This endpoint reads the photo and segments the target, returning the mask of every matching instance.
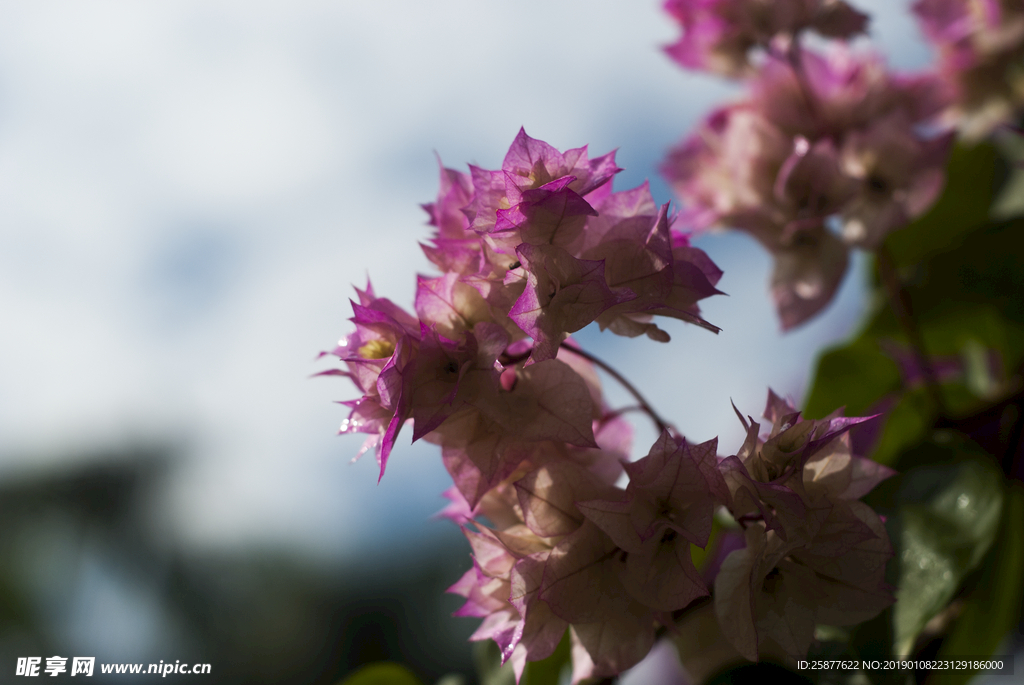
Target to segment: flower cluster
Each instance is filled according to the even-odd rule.
[[[766,414],[773,424],[769,435],[758,437],[759,424],[745,421],[749,436],[736,456],[717,457],[717,440],[695,445],[666,430],[644,458],[625,464],[621,429],[615,419],[602,424],[598,432],[605,449],[539,449],[518,471],[488,493],[472,508],[454,487],[444,515],[461,524],[473,549],[474,565],[450,590],[468,599],[458,614],[485,619],[471,640],[493,639],[520,676],[526,662],[549,657],[568,627],[573,644],[574,680],[614,675],[637,663],[651,648],[660,629],[671,629],[678,614],[714,589],[714,602],[721,629],[743,656],[755,661],[766,644],[794,656],[805,655],[817,624],[852,625],[872,617],[894,601],[883,575],[892,550],[880,518],[858,499],[893,472],[850,452],[849,428],[867,419],[805,420],[791,407],[771,393]],[[698,571],[692,560],[692,547],[708,547],[714,513],[722,506],[743,526],[744,546],[725,557],[716,576]],[[625,489],[614,484],[623,469],[629,480]]]
[[[673,225],[666,206],[656,207],[646,186],[613,193],[610,180],[618,170],[611,154],[590,161],[585,148],[561,152],[520,132],[498,172],[474,168],[467,174],[442,168],[438,200],[425,206],[435,233],[423,250],[443,275],[418,278],[414,315],[366,288],[353,303],[355,330],[332,351],[346,366],[326,373],[349,377],[361,391],[340,431],[369,433],[362,451],[375,448],[382,474],[401,428],[411,420],[413,437],[440,445],[443,462],[454,482],[444,516],[460,524],[473,549],[473,566],[450,590],[467,598],[459,614],[484,618],[472,640],[493,639],[520,676],[527,662],[549,657],[568,630],[573,644],[574,680],[614,675],[636,664],[648,653],[661,630],[673,630],[678,613],[713,591],[722,624],[743,655],[755,659],[762,640],[774,640],[797,654],[807,652],[807,620],[844,624],[875,613],[891,601],[880,575],[889,547],[877,516],[857,499],[887,473],[850,453],[846,431],[863,419],[805,420],[772,394],[769,403],[772,434],[759,439],[757,423],[748,423],[748,440],[737,455],[719,458],[716,440],[694,445],[666,426],[645,458],[630,462],[631,430],[619,412],[606,408],[593,358],[567,336],[592,322],[621,335],[669,339],[651,319],[664,315],[715,329],[700,318],[697,302],[713,294],[722,272]],[[710,544],[714,514],[725,509],[745,528],[745,547],[724,558],[719,574],[698,572],[691,553]],[[796,602],[783,593],[813,581],[814,591]]]
[[[366,288],[353,303],[355,332],[341,340],[334,352],[348,367],[333,373],[350,376],[364,396],[347,404],[352,410],[341,431],[370,433],[366,448],[375,447],[383,471],[401,427],[412,419],[414,441],[429,434],[442,445],[446,462],[467,498],[475,504],[484,492],[511,473],[535,442],[552,440],[580,447],[595,447],[592,424],[600,405],[582,378],[558,353],[568,335],[594,322],[620,335],[670,339],[651,319],[659,314],[718,330],[699,317],[698,301],[714,294],[721,271],[681,233],[672,231],[667,205],[657,208],[646,185],[625,192],[612,192],[610,179],[617,171],[613,153],[590,160],[585,147],[562,152],[519,131],[499,171],[471,167],[470,175],[442,168],[438,201],[425,207],[436,230],[424,253],[444,273],[436,278],[418,277],[414,316]]]
[[[914,75],[894,73],[873,53],[851,49],[844,41],[865,32],[867,17],[842,0],[666,0],[665,6],[684,33],[667,51],[681,65],[746,80],[743,99],[713,111],[691,136],[671,150],[661,170],[685,205],[681,213],[655,203],[647,185],[614,192],[615,153],[590,158],[586,146],[562,152],[519,131],[499,169],[440,170],[440,191],[425,208],[434,232],[421,247],[440,275],[418,277],[412,312],[366,289],[356,289],[351,331],[332,352],[344,366],[323,373],[348,377],[359,389],[339,432],[368,434],[360,453],[373,449],[382,475],[402,429],[437,445],[452,482],[442,516],[458,524],[472,548],[472,567],[448,590],[466,599],[457,615],[483,619],[471,640],[493,640],[519,679],[529,663],[549,658],[565,638],[571,642],[573,682],[615,676],[643,660],[657,640],[698,616],[748,659],[806,656],[819,626],[853,626],[877,615],[895,600],[884,571],[893,552],[883,519],[860,499],[894,471],[854,452],[878,426],[851,437],[875,417],[810,419],[769,390],[764,426],[735,410],[746,436],[736,453],[719,454],[718,439],[695,444],[659,417],[629,382],[578,345],[571,335],[593,323],[618,335],[668,341],[660,316],[719,331],[701,317],[699,302],[715,294],[722,272],[684,233],[728,226],[748,233],[773,254],[772,292],[783,328],[798,326],[825,308],[840,286],[852,248],[875,251],[897,315],[915,348],[912,358],[898,349],[892,355],[911,383],[935,384],[948,370],[920,346],[885,240],[930,208],[941,192],[954,128],[971,139],[1024,113],[1024,8],[1019,0],[917,0],[914,10],[939,54],[940,70]],[[632,461],[632,429],[622,416],[635,408],[650,414],[660,431],[645,457]],[[598,368],[624,383],[640,406],[614,409],[604,401]],[[804,48],[801,38],[811,32],[835,41],[819,52]]]
[[[949,112],[950,123],[959,126],[965,137],[975,139],[987,134],[994,126],[1019,117],[1024,107],[1024,5],[1016,0],[918,0],[913,7],[925,35],[939,51],[939,71],[949,83],[953,92],[953,102]]]
[[[728,554],[715,579],[715,609],[725,634],[742,655],[754,660],[764,642],[771,642],[786,654],[804,654],[814,638],[815,625],[851,626],[873,617],[895,600],[884,579],[886,563],[893,553],[881,518],[859,499],[895,472],[875,462],[853,454],[848,429],[869,419],[833,416],[820,421],[802,420],[796,409],[770,392],[764,416],[773,424],[768,435],[759,437],[760,424],[741,418],[748,435],[738,454],[720,462],[730,492],[729,510],[744,529],[745,547]]]
[[[769,43],[769,52],[749,80],[747,98],[713,112],[689,138],[671,151],[661,170],[687,206],[687,215],[697,227],[727,226],[748,232],[773,254],[775,264],[771,287],[783,328],[788,330],[815,315],[832,299],[846,271],[849,247],[875,250],[889,233],[924,212],[936,199],[944,184],[944,166],[952,136],[938,133],[932,123],[949,102],[949,88],[936,74],[907,76],[890,73],[878,56],[855,52],[838,42],[824,55],[806,50],[794,39]],[[679,0],[668,4],[670,11],[705,7],[704,2]],[[835,7],[843,3],[795,3]],[[716,7],[758,3],[722,3],[711,3]]]

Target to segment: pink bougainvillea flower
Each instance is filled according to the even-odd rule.
[[[818,141],[812,145],[807,139],[798,136],[793,142],[792,150],[779,169],[773,189],[774,200],[785,220],[782,234],[783,242],[787,241],[802,230],[813,230],[820,226],[823,217],[834,215],[852,198],[856,190],[856,182],[845,174],[840,162],[840,157],[832,140],[827,138]]]
[[[698,301],[719,292],[714,287],[721,273],[702,251],[672,239],[667,207],[655,207],[646,184],[632,191],[612,192],[610,180],[617,171],[613,152],[590,161],[585,147],[562,152],[520,130],[499,171],[471,167],[469,175],[443,168],[437,201],[424,206],[436,231],[424,250],[431,261],[445,272],[440,278],[420,279],[416,306],[419,317],[452,341],[477,322],[490,321],[506,329],[512,344],[527,336],[533,339],[530,364],[552,358],[567,335],[596,321],[603,328],[629,337],[644,334],[664,342],[669,337],[650,320],[655,316],[669,316],[718,331],[699,316]]]
[[[715,226],[739,229],[752,235],[775,257],[771,289],[783,329],[791,329],[818,314],[833,298],[847,270],[849,247],[876,248],[889,233],[900,228],[929,208],[941,192],[950,137],[926,132],[948,100],[948,90],[935,75],[902,76],[889,72],[880,57],[837,46],[822,55],[806,50],[790,51],[788,58],[771,55],[751,82],[748,99],[713,112],[690,138],[671,150],[661,170],[686,206],[684,219],[700,230]],[[828,228],[836,223],[844,227],[839,237]]]
[[[614,474],[605,472],[599,461],[574,458],[595,450],[558,448],[555,443],[545,443],[529,456],[529,462],[540,465],[532,470],[526,465],[486,494],[472,511],[459,492],[448,493],[454,505],[447,510],[452,517],[476,528],[464,527],[463,531],[473,548],[474,567],[449,590],[466,597],[467,602],[456,614],[485,618],[471,639],[493,639],[501,650],[503,661],[511,661],[518,679],[527,663],[549,657],[570,625],[541,595],[548,569],[548,559],[554,547],[583,526],[585,519],[574,504],[576,499],[598,496],[615,496]],[[484,517],[496,528],[485,528],[470,518],[477,515]],[[598,650],[599,663],[610,673],[611,668]],[[616,431],[604,438],[616,442]]]
[[[505,157],[500,171],[488,171],[471,166],[471,174],[474,191],[473,201],[465,208],[473,229],[483,234],[497,230],[498,212],[509,209],[523,201],[527,192],[547,186],[551,189],[567,189],[577,196],[584,196],[606,183],[620,170],[614,163],[614,152],[592,160],[588,159],[586,146],[561,153],[547,143],[531,138],[521,129]],[[567,179],[560,188],[549,184]]]
[[[665,343],[669,336],[649,320],[656,315],[679,319],[716,332],[720,330],[700,317],[698,301],[722,292],[714,288],[722,274],[702,250],[691,247],[688,240],[682,233],[672,233],[667,204],[656,208],[646,183],[633,190],[611,194],[598,205],[598,216],[588,220],[582,252],[587,259],[600,260],[604,265],[604,279],[617,292],[627,291],[633,295],[613,304],[596,318],[601,328],[630,337],[644,334]]]
[[[637,298],[631,290],[622,287],[611,289],[605,279],[605,265],[604,261],[580,260],[555,245],[533,245],[524,242],[515,251],[527,275],[527,286],[509,313],[512,320],[535,341],[532,362],[554,358],[560,345],[568,334],[579,330],[596,320],[603,312],[618,304]]]
[[[440,170],[440,183],[436,201],[422,206],[429,216],[429,225],[436,227],[429,244],[420,245],[429,260],[442,271],[468,275],[477,274],[483,267],[483,255],[478,236],[470,228],[470,220],[464,210],[472,200],[474,192],[473,181],[469,175],[442,166]]]
[[[690,545],[707,546],[714,507],[728,498],[728,490],[716,463],[717,439],[700,445],[691,445],[664,432],[645,458],[625,467],[631,479],[624,498],[613,500],[594,500],[577,503],[580,510],[612,539],[624,552],[620,571],[622,584],[634,598],[654,610],[670,612],[684,607],[708,592],[691,559]]]
[[[495,522],[493,511],[484,509],[489,492],[515,473],[521,474],[550,462],[573,462],[609,486],[622,475],[622,462],[628,459],[631,436],[630,426],[622,418],[597,412],[602,403],[600,386],[592,363],[562,348],[554,365],[540,363],[518,370],[510,368],[512,382],[495,393],[498,397],[474,397],[424,439],[441,445],[443,461],[468,507]],[[533,379],[537,372],[545,373],[550,368],[557,386],[559,377],[566,378],[565,385],[553,399],[550,416],[534,420],[532,425],[524,428],[522,421],[530,421],[530,416],[549,411],[542,406],[548,399],[529,399],[539,386]],[[598,449],[582,436],[584,421],[588,421]],[[557,439],[559,433],[574,440],[578,447]],[[573,422],[577,428],[568,429],[561,421]],[[518,410],[523,417],[514,416]]]
[[[494,229],[486,235],[489,247],[496,252],[514,257],[515,246],[524,243],[535,245],[556,245],[572,249],[582,234],[587,216],[596,215],[594,208],[570,187],[575,179],[571,176],[566,176],[534,189],[529,189],[523,192],[517,203],[507,209],[498,210]]]
[[[848,244],[871,249],[877,247],[888,233],[906,224],[930,208],[941,192],[945,182],[945,164],[952,139],[951,134],[924,140],[915,134],[904,114],[898,112],[874,122],[869,128],[849,134],[844,142],[843,157],[844,167],[849,176],[860,181],[857,194],[843,209],[843,238]]]
[[[506,346],[508,337],[498,325],[487,322],[478,323],[459,340],[450,340],[440,335],[437,330],[421,322],[421,330],[415,345],[403,338],[381,371],[377,383],[381,406],[394,412],[381,439],[382,476],[387,458],[404,423],[411,418],[414,424],[413,441],[417,440],[438,427],[467,404],[484,402],[485,397],[498,395],[498,372],[495,367],[496,358]]]
[[[792,140],[750,104],[741,103],[716,110],[700,125],[694,134],[670,151],[661,171],[686,207],[685,221],[700,230],[714,225],[732,224],[745,213],[756,210],[771,202],[778,172],[793,148]]]
[[[417,289],[415,299],[415,308],[420,321],[435,329],[440,334],[454,340],[460,338],[468,331],[472,331],[477,324],[484,323],[492,326],[485,335],[485,345],[495,356],[503,352],[509,341],[507,332],[493,322],[492,310],[476,289],[464,281],[458,274],[449,272],[438,278],[428,279],[421,276],[417,277]]]
[[[1012,121],[1024,110],[1024,71],[1020,67],[1024,54],[1024,7],[1016,0],[918,0],[912,7],[926,36],[939,51],[939,73],[952,91],[952,103],[947,113],[947,121],[957,126],[965,137],[975,140],[989,133],[995,126]]]
[[[879,57],[836,48],[823,55],[803,50],[800,57],[800,73],[787,61],[772,57],[751,84],[749,99],[713,112],[691,137],[671,151],[661,171],[689,206],[688,217],[698,217],[697,227],[729,223],[756,209],[765,207],[771,222],[784,227],[795,209],[806,213],[817,205],[819,218],[834,214],[851,192],[838,176],[845,169],[834,159],[848,137],[882,118],[899,116],[912,128],[936,115],[945,104],[942,87],[934,76],[905,77],[891,74]],[[819,180],[813,197],[805,197],[811,170]],[[805,192],[794,194],[788,177],[794,174]]]
[[[517,683],[521,678],[526,661],[536,661],[548,658],[553,654],[569,625],[567,621],[555,614],[547,603],[539,598],[548,552],[539,552],[520,558],[511,571],[509,601],[521,618],[509,644],[511,648],[506,658],[512,661]]]
[[[471,640],[493,639],[519,678],[527,662],[548,658],[568,630],[572,634],[575,677],[615,675],[640,661],[653,645],[655,625],[672,626],[671,612],[708,593],[691,560],[691,544],[707,544],[713,501],[729,495],[710,444],[691,447],[667,434],[646,459],[629,466],[630,425],[604,404],[595,365],[567,336],[594,321],[618,333],[668,339],[649,319],[668,316],[711,328],[699,315],[698,302],[716,293],[721,270],[681,232],[673,231],[667,205],[655,206],[647,186],[623,193],[612,192],[610,179],[618,170],[612,153],[590,161],[584,147],[562,153],[520,131],[498,172],[471,167],[469,175],[443,168],[437,200],[425,206],[435,231],[424,251],[442,274],[417,279],[414,317],[367,288],[353,305],[355,330],[333,352],[347,365],[324,373],[351,378],[363,395],[345,403],[352,411],[342,430],[370,433],[363,450],[376,448],[382,473],[401,430],[411,422],[412,439],[436,443],[455,485],[444,495],[450,503],[439,515],[460,524],[473,550],[473,567],[450,588],[467,600],[457,614],[483,618]],[[623,549],[587,516],[584,503],[633,502],[632,533]],[[616,484],[629,468],[633,484],[628,493]],[[598,603],[587,603],[597,587]]]
[[[789,245],[776,245],[771,251],[775,260],[771,280],[771,290],[782,329],[789,330],[807,321],[821,311],[831,302],[839,288],[848,266],[848,249],[842,241],[822,225],[813,230],[798,232]]]
[[[845,274],[848,259],[846,246],[826,229],[825,219],[843,208],[853,195],[857,182],[844,173],[832,140],[824,139],[812,145],[806,138],[791,139],[755,109],[741,104],[715,112],[692,138],[671,152],[663,170],[688,207],[685,218],[700,226],[723,225],[743,230],[753,236],[773,255],[775,264],[771,287],[783,329],[790,329],[811,318],[831,301]]]
[[[893,555],[883,523],[876,513],[858,499],[894,473],[886,467],[851,453],[849,430],[873,418],[849,418],[836,415],[817,421],[803,419],[793,406],[770,391],[765,416],[773,423],[769,434],[758,436],[759,424],[742,419],[748,435],[738,454],[719,463],[731,494],[730,510],[745,529],[746,546],[727,555],[715,579],[715,608],[724,631],[741,655],[755,661],[764,641],[769,640],[790,655],[803,655],[811,643],[815,624],[852,625],[867,620],[893,602],[891,589],[884,581],[885,562]]]
[[[470,221],[463,210],[473,197],[472,179],[465,173],[443,167],[439,159],[440,173],[440,183],[436,202],[422,205],[423,209],[430,215],[429,225],[436,227],[438,237],[444,239],[462,239],[469,236]]]
[[[767,60],[763,68],[750,83],[751,102],[760,113],[788,136],[805,136],[813,142],[823,137],[831,137],[838,141],[849,131],[864,127],[878,118],[902,111],[912,123],[923,122],[936,116],[948,103],[948,91],[937,76],[929,73],[909,75],[893,73],[886,65],[884,58],[878,53],[859,51],[837,44],[822,53],[802,48],[797,55],[797,66],[790,60],[774,57]]]
[[[351,413],[341,426],[339,433],[362,432],[371,434],[360,451],[360,455],[371,447],[375,449],[382,475],[401,423],[408,417],[408,405],[401,392],[401,378],[411,363],[419,346],[420,322],[385,298],[377,298],[369,284],[365,291],[357,289],[360,303],[353,302],[355,332],[342,339],[332,353],[346,363],[347,371],[334,370],[330,372],[348,376],[364,394],[360,399],[342,403],[351,408]]]
[[[581,526],[585,517],[576,503],[610,495],[616,490],[599,476],[573,461],[562,459],[548,461],[518,480],[514,484],[525,524],[539,536],[547,538],[570,534]]]
[[[745,548],[733,552],[724,560],[715,582],[715,605],[720,624],[735,648],[746,658],[756,661],[765,641],[775,642],[785,654],[803,656],[812,642],[816,625],[855,625],[875,616],[894,601],[890,587],[884,581],[885,564],[893,553],[883,525],[876,514],[860,502],[840,502],[831,510],[819,536],[799,544],[787,541],[756,523],[747,527]]]
[[[568,150],[563,154],[545,142],[530,138],[521,128],[502,164],[502,170],[511,184],[521,190],[540,187],[553,180],[572,175],[575,180],[568,186],[582,197],[604,184],[620,171],[614,160],[614,151],[592,160],[588,159],[586,146]]]
[[[626,492],[630,499],[628,529],[614,534],[610,527],[605,530],[622,545],[651,539],[664,527],[672,528],[680,536],[701,547],[706,546],[711,529],[711,519],[716,502],[726,501],[728,494],[725,483],[717,468],[716,450],[717,439],[697,445],[691,445],[681,438],[664,431],[646,457],[625,466],[630,479]],[[604,528],[594,502],[583,503],[585,513],[594,512],[593,520]]]
[[[465,597],[467,601],[454,615],[480,617],[485,619],[469,639],[475,641],[489,639],[494,640],[502,651],[503,661],[509,658],[521,640],[527,616],[519,611],[509,600],[513,593],[512,573],[519,557],[495,532],[481,527],[476,531],[462,528],[473,550],[474,566],[447,591]],[[532,546],[544,550],[545,544],[538,539],[532,539]],[[563,622],[559,637],[566,627]]]
[[[763,483],[773,482],[788,486],[802,496],[806,494],[805,489],[811,485],[843,483],[842,487],[837,486],[827,489],[820,495],[829,498],[851,498],[847,491],[851,481],[821,480],[821,473],[843,473],[851,477],[856,473],[858,478],[869,478],[868,483],[860,483],[852,490],[864,494],[882,480],[893,475],[893,471],[864,457],[850,455],[848,433],[852,429],[878,417],[844,417],[837,413],[820,420],[805,419],[790,403],[769,390],[764,416],[772,422],[768,435],[758,435],[759,423],[740,418],[748,432],[746,439],[736,455],[753,479]],[[814,465],[827,464],[832,466],[824,470]]]
[[[654,642],[655,616],[653,610],[633,598],[622,583],[622,567],[626,556],[602,530],[587,519],[577,531],[561,540],[550,553],[545,566],[539,596],[555,614],[572,624],[578,638],[593,662],[595,675],[604,676],[617,674],[637,663],[649,652]]]
[[[513,389],[479,393],[435,429],[431,441],[441,443],[443,460],[456,485],[471,506],[475,506],[487,491],[509,476],[521,462],[545,447],[539,443],[551,441],[582,447],[595,447],[593,424],[595,410],[586,382],[565,363],[552,358],[517,370]]]
[[[766,48],[778,39],[787,41],[803,30],[813,30],[826,37],[845,39],[864,32],[869,18],[841,0],[666,0],[665,9],[682,26],[683,34],[679,41],[667,47],[666,53],[685,68],[705,70],[732,77],[748,75],[751,71],[750,53],[753,48]]]

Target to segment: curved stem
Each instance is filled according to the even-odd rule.
[[[589,361],[599,367],[618,381],[637,401],[641,410],[648,414],[660,432],[670,431],[671,425],[664,421],[636,388],[628,380],[612,367],[605,362],[585,351],[565,342],[559,346]]]
[[[671,616],[673,620],[673,628],[671,629],[663,625],[660,626],[656,629],[655,636],[656,641],[664,637],[675,630],[674,628],[685,615],[710,605],[713,601],[713,590],[709,589],[709,594],[704,597],[698,598],[685,607],[671,612]]]
[[[898,322],[909,342],[924,379],[928,394],[931,398],[940,417],[945,417],[947,414],[938,379],[930,360],[920,329],[917,325],[912,313],[909,296],[898,274],[890,253],[883,244],[875,251],[880,277],[889,297],[890,304]]]
[[[600,421],[603,422],[616,418],[624,414],[635,411],[646,412],[644,408],[638,404],[636,405],[630,405],[607,412],[601,417]]]
[[[780,51],[770,44],[766,46],[766,50],[770,56],[780,61],[787,62],[792,69],[802,98],[812,116],[821,120],[819,108],[812,88],[805,71],[801,51],[800,31],[793,35],[784,53]]]

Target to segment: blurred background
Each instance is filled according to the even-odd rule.
[[[217,683],[332,683],[362,663],[388,658],[408,665],[429,683],[450,672],[474,679],[468,636],[478,621],[449,617],[460,599],[442,593],[470,565],[468,546],[454,525],[431,520],[450,481],[433,446],[401,442],[380,485],[372,458],[350,465],[362,439],[334,435],[356,390],[345,380],[308,377],[330,366],[315,356],[350,330],[348,297],[370,277],[377,293],[411,309],[416,272],[430,272],[416,242],[430,235],[420,205],[436,196],[438,155],[446,166],[497,168],[519,127],[563,150],[589,143],[593,155],[618,148],[619,190],[650,180],[657,201],[671,200],[655,169],[665,151],[713,107],[738,93],[733,85],[676,69],[659,50],[677,35],[656,1],[410,0],[269,3],[216,1],[94,2],[0,2],[0,576],[0,672],[12,672],[18,656],[95,656],[98,662],[207,662]],[[839,297],[825,315],[783,338],[768,298],[769,256],[742,235],[709,235],[697,241],[726,273],[704,316],[724,329],[719,336],[679,324],[668,346],[585,331],[576,339],[621,370],[693,441],[720,436],[723,453],[736,450],[743,437],[729,403],[757,416],[768,386],[800,402],[818,349],[851,333],[864,306],[862,264],[855,260]],[[920,69],[931,59],[903,2],[857,2],[873,15],[871,35],[896,68]],[[635,457],[646,453],[655,433],[638,418]],[[608,397],[626,402],[620,388],[607,384]]]

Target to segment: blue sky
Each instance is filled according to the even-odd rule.
[[[589,143],[595,155],[619,148],[619,189],[650,179],[658,201],[671,199],[654,171],[663,153],[710,108],[739,93],[733,85],[677,69],[658,49],[677,35],[656,2],[466,0],[262,3],[199,1],[6,3],[0,35],[0,312],[0,475],[64,467],[68,458],[100,448],[156,439],[180,445],[183,456],[164,495],[154,502],[154,519],[170,541],[197,548],[273,543],[327,558],[369,554],[443,526],[425,521],[448,482],[434,447],[400,445],[380,487],[371,460],[348,466],[360,439],[334,435],[353,390],[344,380],[306,378],[325,367],[313,358],[348,331],[350,286],[371,277],[378,293],[409,306],[417,272],[429,271],[416,243],[429,235],[420,206],[436,194],[436,152],[447,166],[498,166],[518,127],[562,149]],[[741,235],[702,238],[701,244],[726,273],[720,287],[731,296],[707,302],[705,317],[724,328],[720,337],[679,325],[668,347],[586,331],[577,337],[640,385],[656,406],[694,440],[721,436],[723,453],[738,447],[740,434],[728,400],[750,414],[760,413],[767,386],[801,399],[816,350],[847,335],[865,304],[859,288],[860,261],[829,313],[794,334],[779,335],[766,290],[769,258]],[[874,33],[895,67],[919,68],[929,59],[905,7],[879,1],[857,3],[875,15]],[[636,455],[644,454],[654,435],[638,418]]]

